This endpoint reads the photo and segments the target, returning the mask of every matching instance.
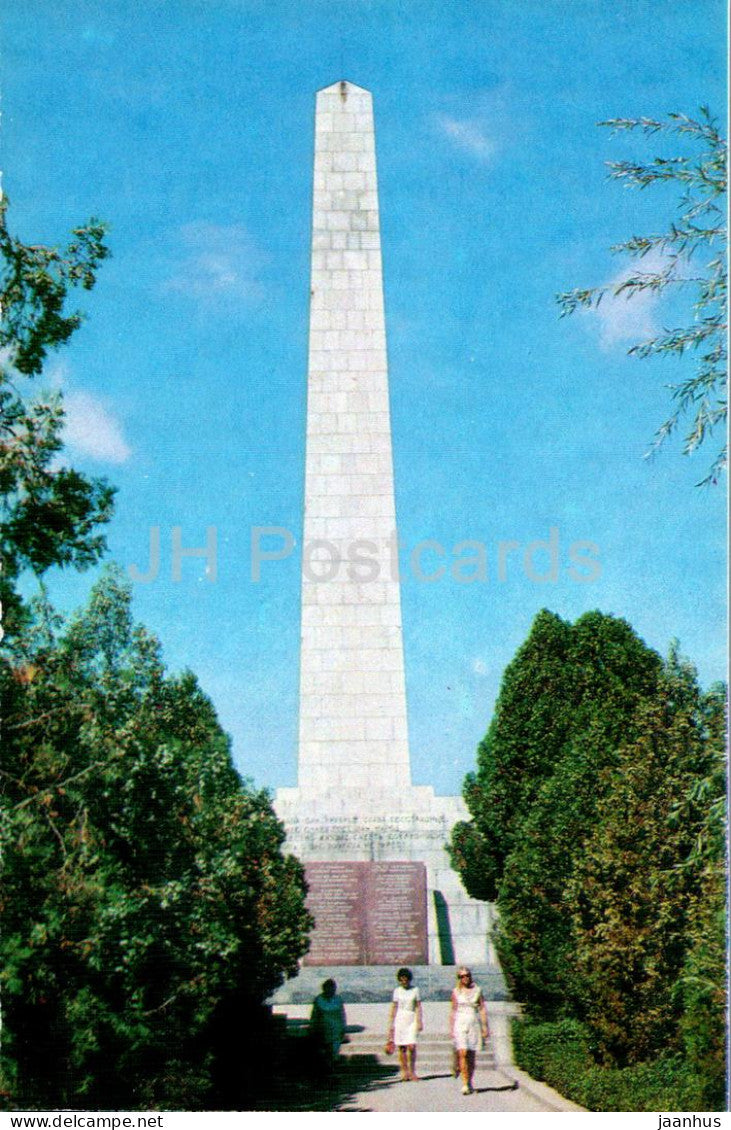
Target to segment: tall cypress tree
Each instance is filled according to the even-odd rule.
[[[724,688],[702,694],[694,670],[673,651],[665,664],[622,620],[593,611],[570,625],[543,611],[537,618],[529,637],[506,670],[493,721],[479,750],[477,772],[466,779],[465,796],[473,819],[454,829],[451,857],[472,894],[496,899],[499,913],[497,948],[514,992],[535,1018],[575,1017],[585,1022],[601,1061],[614,1066],[639,1062],[675,1052],[707,1089],[709,1109],[717,1109],[723,1089],[724,943]]]
[[[620,743],[633,731],[638,704],[655,695],[662,670],[662,659],[642,642],[625,621],[596,611],[584,615],[572,625],[545,610],[538,615],[527,640],[505,672],[493,720],[478,754],[478,770],[465,783],[464,795],[473,818],[469,824],[457,825],[452,838],[452,857],[472,895],[497,899],[501,922],[497,943],[503,965],[519,998],[530,1002],[535,1012],[551,1014],[566,1008],[572,996],[571,927],[564,896],[585,837],[589,834],[608,768],[614,763]],[[489,861],[480,886],[480,870]]]

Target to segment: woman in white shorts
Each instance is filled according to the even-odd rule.
[[[463,1084],[462,1093],[466,1095],[473,1092],[472,1082],[475,1066],[476,1053],[489,1033],[485,1003],[480,987],[473,982],[471,970],[462,966],[457,971],[457,985],[451,995],[450,1029],[458,1059],[459,1069]]]

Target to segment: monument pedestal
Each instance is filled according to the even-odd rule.
[[[394,966],[303,966],[299,973],[272,994],[269,1003],[276,1005],[311,1005],[325,979],[334,978],[348,1010],[352,1003],[371,1003],[383,1006],[381,1024],[384,1023],[388,1003],[396,985]],[[410,965],[423,1002],[449,1002],[456,980],[457,966],[431,965]],[[473,963],[470,967],[475,981],[482,989],[486,1002],[511,1000],[502,972],[498,966]],[[442,1018],[446,1022],[448,1011],[445,1007]],[[491,1018],[493,1013],[488,1003]]]
[[[495,961],[488,941],[490,907],[467,896],[450,862],[445,847],[455,822],[469,818],[462,798],[436,796],[430,786],[416,786],[399,794],[400,808],[393,808],[393,796],[364,791],[358,795],[359,809],[346,806],[347,797],[339,789],[336,797],[306,792],[297,788],[277,790],[275,808],[287,831],[287,848],[305,863],[332,862],[423,863],[426,870],[427,963],[442,965],[456,964],[481,965]],[[343,960],[332,964],[350,964]],[[406,962],[396,958],[397,965]]]

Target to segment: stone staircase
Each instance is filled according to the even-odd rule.
[[[385,1049],[388,1014],[388,1003],[382,1000],[378,1003],[346,1003],[347,1019],[347,1041],[341,1046],[336,1079],[347,1089],[352,1086],[366,1089],[375,1084],[390,1084],[399,1082],[400,1069],[398,1053],[386,1054]],[[453,1047],[448,1033],[449,1007],[445,1001],[428,1001],[423,1004],[424,1029],[419,1035],[417,1046],[417,1073],[422,1080],[451,1079],[453,1068]],[[477,1070],[484,1078],[486,1073],[501,1073],[511,1057],[508,1038],[509,1018],[518,1010],[511,1002],[488,1002],[490,1036],[484,1049],[477,1053]],[[308,1053],[305,1043],[298,1051],[299,1042],[306,1040],[310,1007],[304,1004],[282,1004],[273,1006],[274,1017],[288,1035],[294,1063],[303,1064]]]
[[[307,1038],[310,1004],[276,1004],[271,1007],[274,1021],[285,1037],[286,1058],[275,1073],[283,1087],[276,1101],[266,1110],[394,1112],[398,1111],[443,1112],[471,1110],[477,1112],[554,1112],[583,1110],[514,1066],[510,1034],[511,1019],[521,1011],[515,1002],[500,1000],[487,1001],[490,1035],[485,1049],[477,1053],[475,1080],[476,1093],[465,1101],[461,1093],[461,1081],[452,1078],[453,1054],[448,1032],[450,1006],[443,1000],[430,1000],[423,1003],[424,1029],[418,1038],[416,1071],[422,1082],[414,1085],[401,1083],[398,1053],[387,1055],[384,1050],[389,1005],[383,998],[377,1003],[347,1002],[347,1042],[342,1045],[334,1072],[325,1075],[312,1058]]]
[[[399,1071],[398,1052],[388,1056],[384,1050],[384,1036],[369,1031],[355,1032],[351,1030],[348,1034],[348,1042],[341,1047],[341,1057],[347,1070],[357,1072],[359,1068],[359,1060],[363,1063],[376,1063],[385,1068],[392,1068],[395,1073]],[[447,1034],[423,1032],[419,1037],[417,1048],[417,1074],[422,1077],[451,1076],[453,1063],[453,1045]],[[495,1055],[488,1040],[485,1050],[478,1053],[478,1064],[481,1069],[493,1069],[496,1064]]]
[[[388,1003],[396,984],[394,966],[347,966],[333,967],[303,966],[295,977],[289,980],[268,999],[271,1005],[298,1004],[310,1004],[319,992],[323,981],[328,978],[334,978],[347,1007],[348,1003]],[[422,1001],[448,1001],[456,982],[456,965],[411,966],[414,977],[414,984],[418,986]],[[506,1001],[510,999],[503,974],[497,965],[472,965],[473,979],[482,987],[486,1001]]]

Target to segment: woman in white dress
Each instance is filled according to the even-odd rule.
[[[450,1028],[455,1049],[458,1057],[459,1069],[463,1081],[462,1093],[467,1095],[473,1092],[472,1082],[475,1066],[476,1053],[489,1033],[485,1003],[480,987],[474,983],[471,971],[465,967],[459,967],[457,974],[457,985],[453,991],[451,999]]]
[[[416,1081],[416,1049],[417,1033],[423,1030],[423,1016],[418,987],[412,986],[413,976],[408,968],[400,968],[397,972],[398,987],[394,990],[389,1015],[387,1040],[398,1048],[402,1081]]]

